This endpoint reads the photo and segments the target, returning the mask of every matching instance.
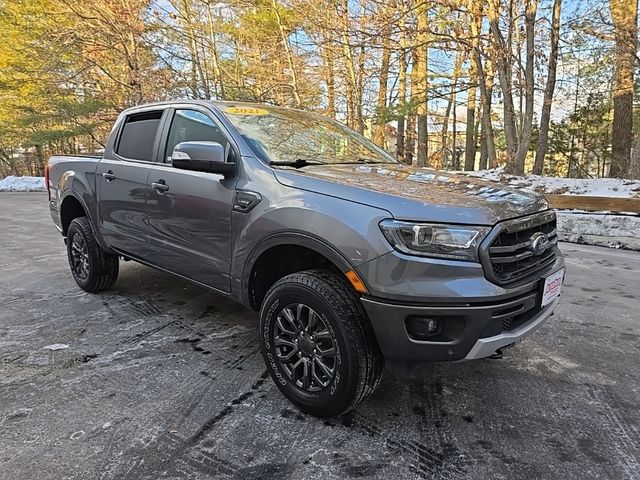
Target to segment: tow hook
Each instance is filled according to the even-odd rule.
[[[496,359],[502,359],[504,355],[502,350],[501,349],[497,349],[493,354],[486,358],[495,360]]]

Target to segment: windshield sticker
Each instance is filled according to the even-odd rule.
[[[257,116],[268,115],[269,113],[267,110],[259,108],[242,106],[243,107],[237,106],[233,106],[225,109],[223,112],[236,115],[250,115]]]

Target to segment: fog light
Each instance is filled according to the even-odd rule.
[[[427,324],[427,333],[432,334],[438,333],[437,332],[439,328],[439,321],[435,319],[428,319]]]
[[[418,316],[408,316],[405,321],[407,331],[412,338],[419,340],[425,340],[442,334],[443,324],[442,319]]]

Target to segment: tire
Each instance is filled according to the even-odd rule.
[[[319,417],[329,417],[341,415],[355,408],[358,404],[375,391],[381,380],[384,362],[373,332],[358,297],[343,278],[333,273],[321,270],[310,270],[288,275],[275,283],[267,293],[260,311],[260,340],[262,353],[268,369],[274,381],[285,397],[303,411]]]
[[[119,269],[119,261],[118,256],[106,253],[97,243],[90,223],[87,217],[83,216],[72,220],[67,232],[67,255],[72,275],[79,287],[88,292],[95,293],[110,288],[116,281]]]

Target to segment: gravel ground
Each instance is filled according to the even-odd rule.
[[[83,293],[74,283],[68,271],[62,239],[52,225],[46,207],[46,195],[38,193],[0,193],[0,479],[286,478],[315,479],[362,477],[391,478],[521,478],[607,479],[640,478],[640,281],[640,253],[564,244],[568,271],[563,297],[554,317],[536,333],[499,360],[424,366],[407,379],[386,375],[379,391],[356,411],[339,419],[321,420],[300,413],[282,397],[266,373],[256,340],[256,314],[189,283],[130,262],[121,264],[121,277],[111,291],[97,295]],[[50,350],[43,347],[66,343],[67,349]]]

